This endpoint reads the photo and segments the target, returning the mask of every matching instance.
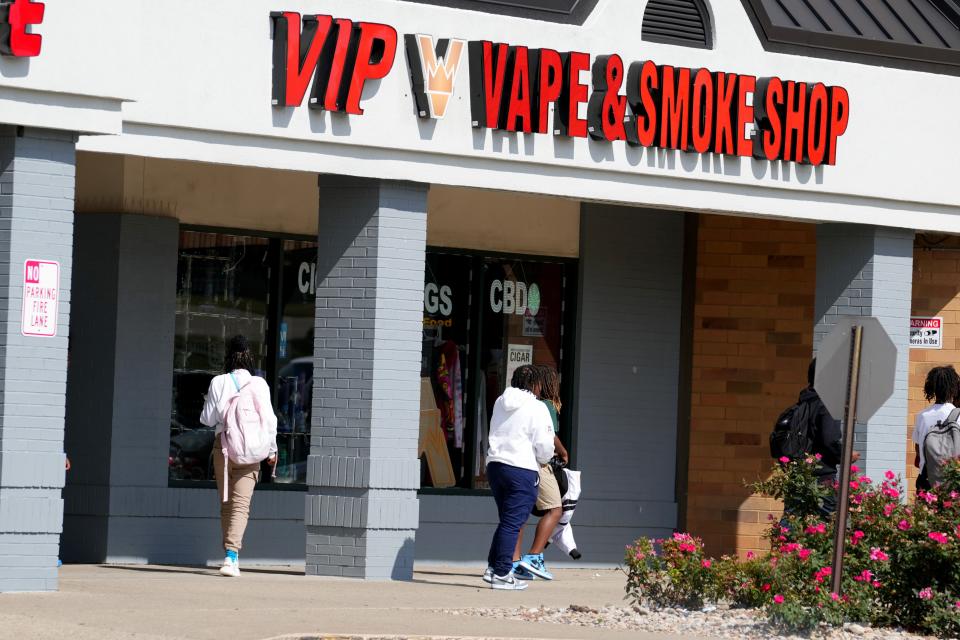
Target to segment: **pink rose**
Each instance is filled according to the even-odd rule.
[[[931,588],[927,587],[918,592],[918,598],[929,601],[933,599],[933,593]]]
[[[855,474],[859,472],[860,470],[858,466],[854,464],[852,464],[850,468],[851,472]]]
[[[755,555],[754,552],[750,551],[747,551],[746,554],[746,559],[749,560],[750,560],[754,559]]]
[[[817,461],[823,460],[822,459],[822,454],[818,453],[817,452],[814,456]]]
[[[884,475],[887,480],[894,480],[896,476],[895,475],[893,471],[889,470],[887,471],[886,471]]]
[[[811,555],[811,551],[808,549],[800,549],[797,554],[799,558],[803,561],[806,561],[809,557]]]
[[[703,568],[710,568],[711,566],[711,561],[708,559],[706,559],[701,562]]]
[[[877,547],[872,547],[870,554],[870,559],[874,561],[887,561],[889,558],[887,554],[881,549]]]
[[[780,462],[783,464],[787,464],[790,462],[790,458],[784,456],[779,458],[779,462]]]
[[[898,524],[898,528],[903,531],[906,531],[910,529],[911,525],[905,520],[901,520]]]
[[[776,594],[773,599],[776,604],[782,604],[785,600],[784,596],[780,595],[781,594]]]
[[[939,532],[931,532],[928,534],[928,538],[937,542],[940,544],[947,544],[949,539],[947,535],[943,533]]]
[[[768,583],[762,586],[762,591],[766,592],[770,591],[771,587],[772,586]]]
[[[834,601],[838,601],[840,600],[840,596],[836,593],[835,592],[831,593],[831,599]]]

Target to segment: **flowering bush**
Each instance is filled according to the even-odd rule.
[[[635,602],[646,601],[658,606],[677,606],[695,608],[702,606],[704,598],[715,594],[713,575],[713,562],[703,557],[703,541],[688,534],[675,533],[672,538],[661,540],[640,539],[634,545],[627,548],[626,561],[629,568],[627,593]]]
[[[948,466],[944,482],[929,492],[919,492],[913,505],[902,502],[903,488],[900,479],[890,471],[878,483],[852,467],[848,524],[841,593],[831,592],[832,574],[833,519],[824,517],[821,504],[835,489],[816,477],[817,459],[783,462],[768,479],[752,486],[757,492],[785,501],[785,516],[772,524],[768,534],[772,550],[760,557],[711,559],[705,556],[701,540],[680,532],[665,540],[641,539],[627,549],[627,598],[659,605],[698,607],[705,601],[725,601],[737,606],[762,607],[773,623],[792,631],[810,630],[822,624],[838,626],[845,622],[869,623],[875,626],[897,626],[943,636],[960,636],[960,460]]]

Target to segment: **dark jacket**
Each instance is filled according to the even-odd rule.
[[[842,434],[840,422],[832,417],[814,389],[809,387],[801,391],[798,402],[803,403],[814,403],[810,410],[813,417],[813,429],[811,454],[818,454],[822,456],[820,467],[817,472],[817,476],[835,476],[842,457]]]

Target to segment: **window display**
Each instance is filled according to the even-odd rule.
[[[495,399],[504,391],[514,369],[523,364],[549,365],[563,372],[563,349],[567,262],[544,259],[514,259],[462,253],[427,252],[424,295],[420,441],[421,485],[427,488],[487,488],[485,474],[488,421]]]
[[[465,463],[466,385],[469,380],[468,357],[472,270],[470,258],[458,255],[433,253],[427,256],[425,270],[422,361],[421,366],[421,423],[420,427],[421,485],[434,487],[469,486]]]
[[[268,471],[261,474],[261,482],[304,484],[306,477],[313,372],[312,361],[315,287],[300,267],[306,262],[308,276],[315,270],[316,243],[199,231],[182,230],[178,266],[169,480],[213,482],[212,453],[214,430],[200,424],[199,416],[211,378],[223,372],[225,344],[232,335],[243,334],[248,340],[255,358],[256,374],[265,378],[270,386],[278,419],[278,462],[276,478]]]

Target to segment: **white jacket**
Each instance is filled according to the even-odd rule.
[[[489,445],[486,462],[497,462],[516,467],[537,471],[540,465],[548,462],[554,456],[554,431],[551,417],[545,405],[531,392],[509,387],[496,401],[492,414],[488,439]]]

